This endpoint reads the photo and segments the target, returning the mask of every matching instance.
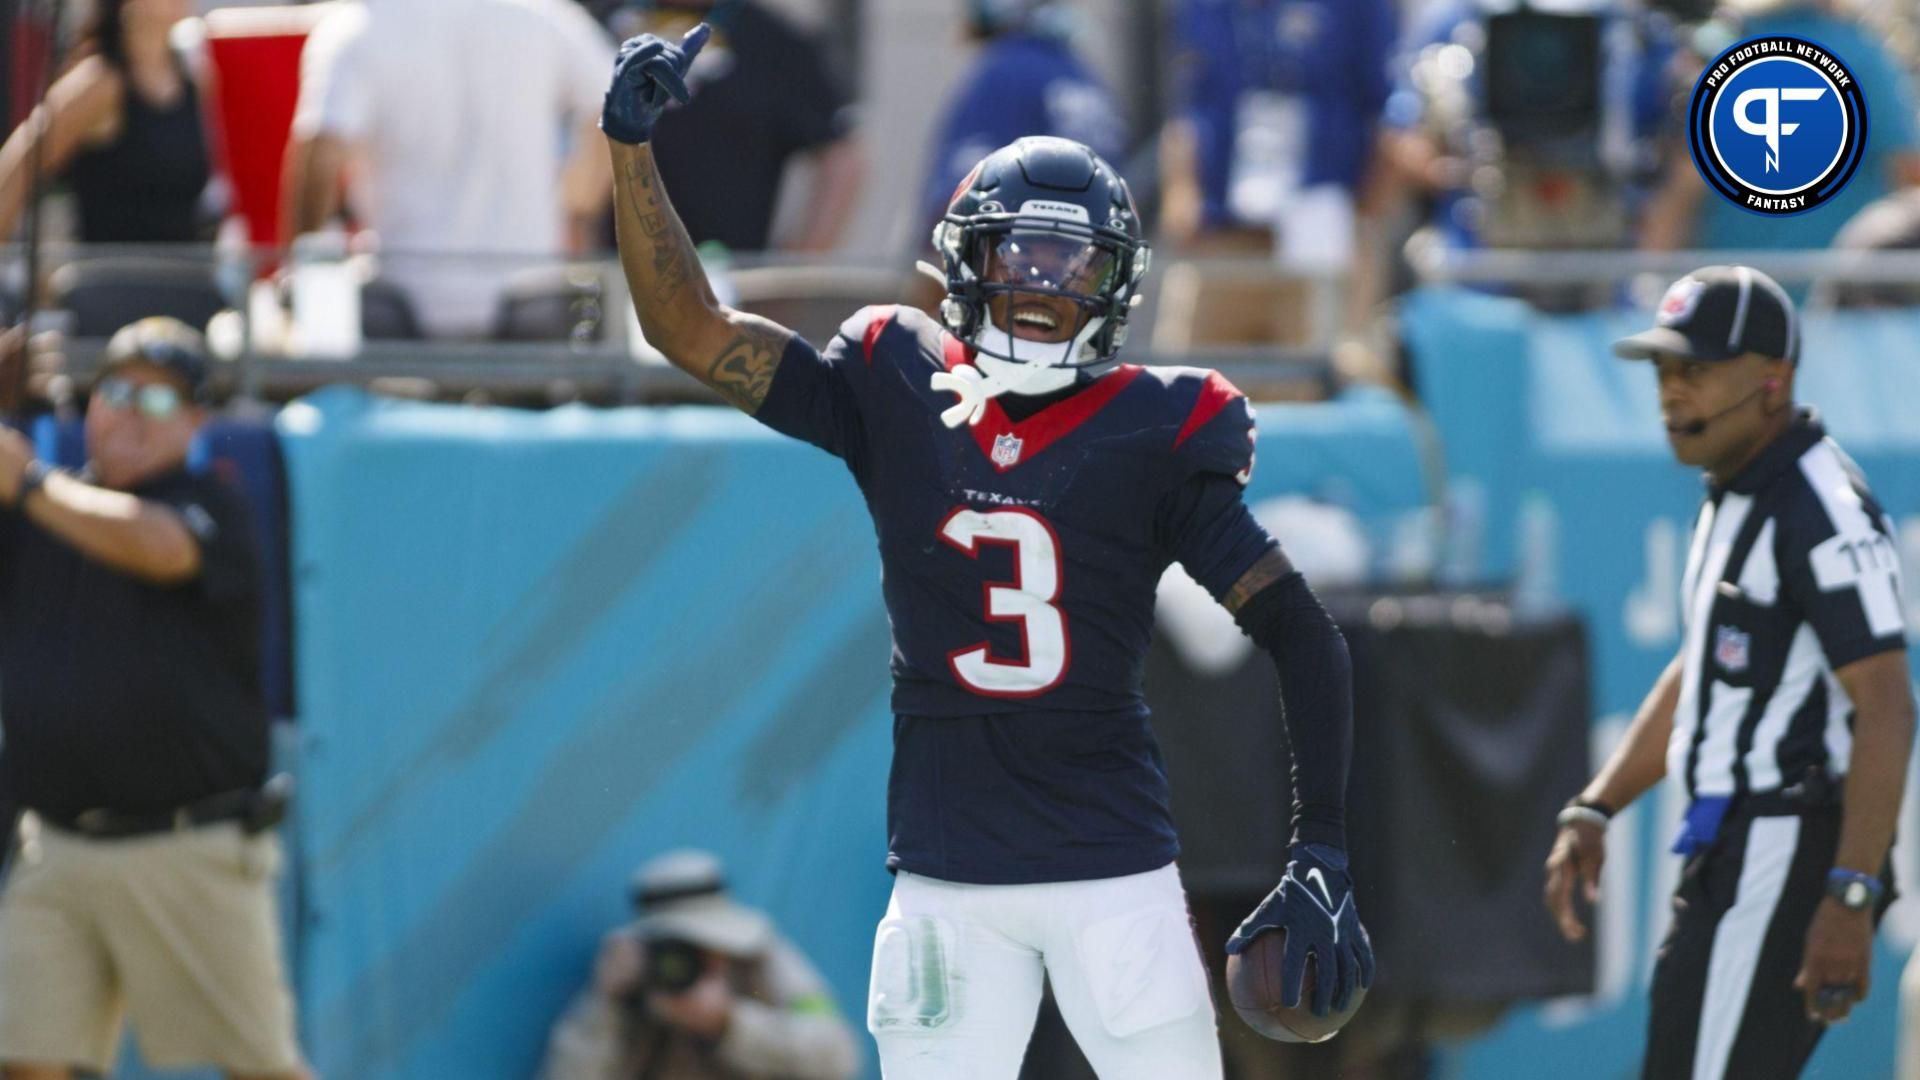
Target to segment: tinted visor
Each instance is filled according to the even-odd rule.
[[[1075,236],[1060,233],[1018,229],[982,238],[982,263],[975,269],[985,283],[1071,294],[1091,298],[1103,298],[1112,284],[1118,261],[1115,251]]]

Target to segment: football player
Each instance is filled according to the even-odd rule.
[[[893,637],[894,754],[887,811],[893,896],[875,939],[867,1020],[889,1079],[1015,1077],[1047,977],[1074,1038],[1102,1078],[1213,1078],[1222,1075],[1214,1013],[1176,868],[1167,783],[1141,692],[1157,580],[1177,558],[1275,658],[1295,765],[1294,839],[1284,880],[1233,935],[1231,953],[1266,931],[1286,931],[1283,990],[1296,1005],[1312,959],[1311,1009],[1340,1008],[1373,977],[1371,947],[1353,906],[1344,845],[1344,790],[1351,739],[1351,677],[1344,638],[1241,498],[1254,461],[1253,413],[1240,393],[1214,372],[1122,365],[1116,358],[1150,258],[1133,201],[1121,177],[1082,144],[1054,138],[1024,138],[987,156],[960,187],[935,235],[947,292],[938,322],[911,308],[871,307],[854,314],[822,353],[776,323],[718,304],[660,182],[648,136],[669,101],[686,101],[684,71],[707,37],[703,26],[677,44],[646,34],[622,45],[602,119],[616,171],[620,256],[646,338],[672,361],[764,424],[840,456],[865,495],[876,528]]]

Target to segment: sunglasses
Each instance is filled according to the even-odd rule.
[[[165,421],[177,415],[185,403],[184,397],[177,388],[164,384],[140,384],[121,377],[110,377],[100,381],[95,388],[94,397],[104,405],[117,411],[136,409],[143,417],[158,421]]]

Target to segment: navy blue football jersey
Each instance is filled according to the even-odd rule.
[[[1146,871],[1177,854],[1158,749],[1147,727],[1142,681],[1158,580],[1175,559],[1219,597],[1275,543],[1253,520],[1239,495],[1254,463],[1253,416],[1246,399],[1219,374],[1196,369],[1123,366],[1017,423],[991,400],[980,424],[949,430],[938,416],[955,398],[930,386],[933,373],[968,361],[967,349],[915,308],[875,307],[856,313],[822,354],[797,338],[788,346],[757,419],[841,457],[864,493],[875,525],[893,637],[895,756],[890,798],[891,866],[950,880],[989,882],[1070,880]]]

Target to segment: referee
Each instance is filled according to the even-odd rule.
[[[1573,895],[1596,900],[1608,819],[1667,775],[1684,785],[1691,802],[1673,849],[1685,858],[1669,934],[1658,951],[1643,1077],[1647,1080],[1767,1080],[1797,1077],[1828,1024],[1840,1021],[1868,993],[1870,948],[1876,920],[1891,899],[1889,854],[1915,724],[1892,528],[1857,468],[1793,396],[1799,340],[1794,305],[1776,282],[1748,266],[1701,268],[1666,292],[1654,328],[1614,344],[1617,355],[1654,362],[1665,429],[1677,461],[1706,470],[1707,492],[1696,521],[1681,593],[1685,628],[1680,652],[1660,675],[1609,761],[1564,812],[1546,868],[1545,901],[1567,939],[1585,936]]]

